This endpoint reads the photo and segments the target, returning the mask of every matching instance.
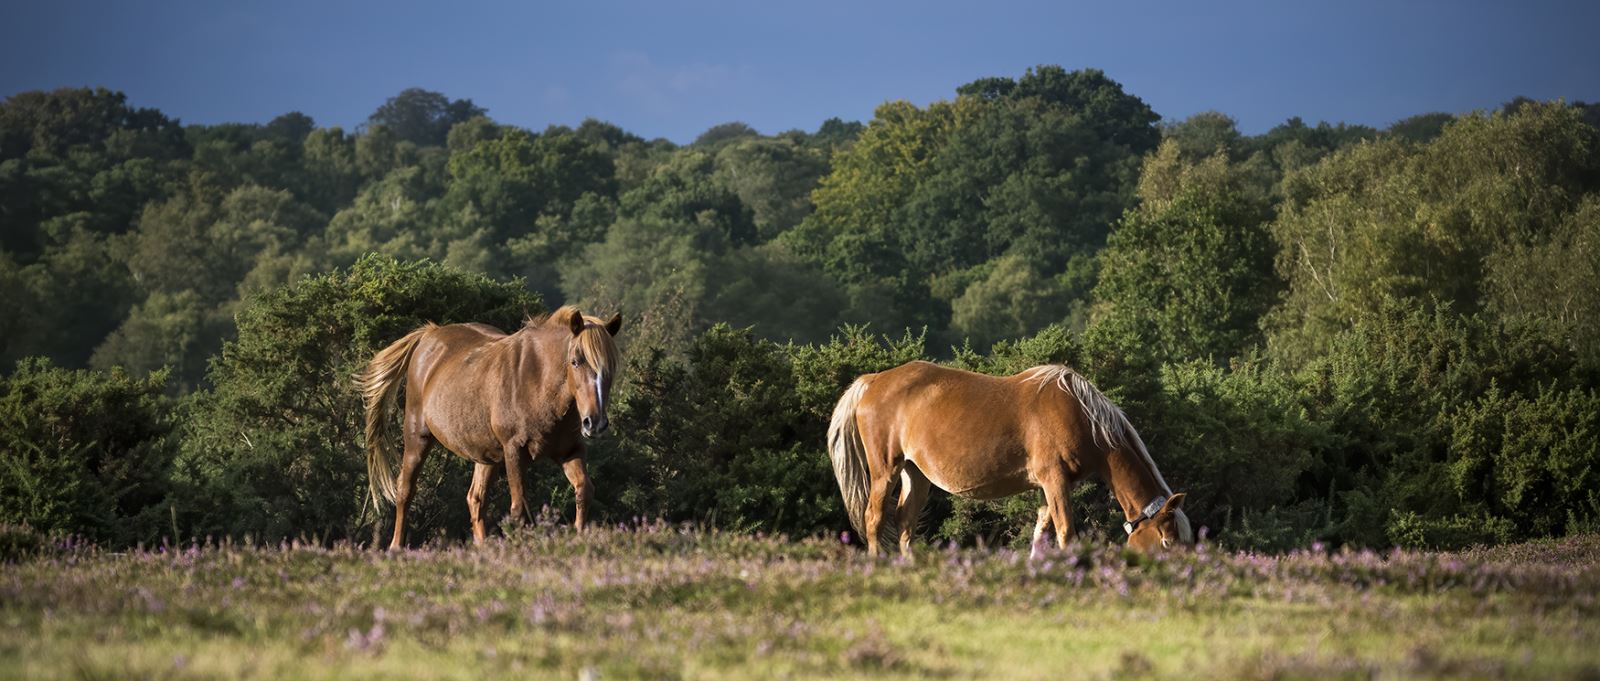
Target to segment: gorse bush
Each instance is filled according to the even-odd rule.
[[[621,392],[613,419],[621,425],[615,438],[594,443],[592,459],[595,478],[616,491],[608,495],[616,515],[702,521],[740,529],[808,534],[842,525],[844,516],[824,444],[827,421],[838,396],[859,373],[885,369],[923,355],[921,338],[907,336],[895,342],[876,338],[861,328],[850,328],[824,345],[781,345],[757,338],[752,332],[718,325],[693,340],[682,359],[675,359],[656,348],[641,348],[629,362],[628,387]]]
[[[63,369],[39,358],[21,362],[10,376],[0,379],[0,524],[26,524],[41,532],[75,535],[117,546],[154,542],[171,534],[170,504],[177,503],[170,474],[175,448],[173,402],[163,394],[167,378],[163,371],[139,379],[116,369],[109,372]]]
[[[1506,393],[1496,384],[1481,397],[1451,414],[1448,471],[1452,492],[1471,510],[1506,522],[1518,537],[1600,531],[1600,396],[1592,389],[1541,388],[1534,394]]]
[[[1454,525],[1463,514],[1479,517],[1489,510],[1479,492],[1453,493],[1450,475],[1451,448],[1458,429],[1473,421],[1457,416],[1496,389],[1531,396],[1547,389],[1595,385],[1594,368],[1582,365],[1572,351],[1546,329],[1508,326],[1476,316],[1464,317],[1415,302],[1388,301],[1380,310],[1359,316],[1352,327],[1331,340],[1332,351],[1298,372],[1299,390],[1313,419],[1324,422],[1337,439],[1312,468],[1308,488],[1325,490],[1337,497],[1344,520],[1329,530],[1333,539],[1378,546],[1400,540],[1391,524],[1400,513],[1417,513],[1411,524],[1423,526],[1434,520]],[[1564,518],[1567,510],[1551,508],[1544,512]],[[1498,433],[1510,424],[1503,421],[1492,427]],[[1513,535],[1530,536],[1526,526]]]

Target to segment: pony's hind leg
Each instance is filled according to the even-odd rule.
[[[901,473],[901,485],[899,506],[897,514],[900,530],[899,544],[901,555],[908,560],[912,559],[911,546],[920,514],[927,499],[930,486],[929,479],[914,465],[908,464],[903,466]]]
[[[467,497],[467,503],[470,511],[474,543],[480,545],[486,540],[486,530],[482,512],[488,486],[492,479],[495,468],[495,464],[476,463],[472,482]]]
[[[395,503],[396,511],[394,533],[388,550],[397,550],[403,547],[405,517],[416,483],[415,477],[423,462],[432,442],[428,436],[414,432],[409,427],[404,438],[404,454],[398,479]]]
[[[1050,508],[1048,504],[1040,506],[1034,531],[1032,537],[1030,553],[1030,559],[1036,559],[1042,556],[1044,545],[1044,533],[1051,523],[1051,515]]]
[[[879,541],[881,524],[884,519],[884,508],[889,499],[889,485],[892,478],[896,473],[892,471],[875,471],[870,483],[864,521],[868,555],[875,558],[880,555]]]

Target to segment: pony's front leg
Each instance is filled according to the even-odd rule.
[[[492,478],[495,466],[487,463],[476,463],[472,482],[467,497],[475,544],[481,545],[486,539],[486,530],[482,515],[482,509],[485,499],[488,486]]]
[[[508,517],[514,523],[523,523],[526,518],[526,512],[522,481],[521,456],[524,447],[519,444],[506,444],[503,451],[503,460],[511,499]]]
[[[1052,522],[1055,526],[1059,549],[1065,549],[1076,534],[1073,527],[1069,484],[1061,484],[1055,493],[1051,494],[1048,488],[1046,493],[1047,505],[1051,512]]]
[[[575,529],[582,531],[586,525],[586,508],[588,501],[592,494],[593,486],[587,475],[585,462],[582,456],[578,455],[568,459],[563,465],[563,470],[574,490],[576,511],[575,518]]]

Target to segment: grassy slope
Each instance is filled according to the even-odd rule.
[[[870,562],[854,551],[819,540],[796,542],[658,528],[575,534],[537,527],[483,547],[421,550],[394,557],[352,549],[234,547],[121,554],[61,551],[0,567],[0,678],[578,678],[591,668],[603,679],[680,677],[1027,678],[1584,677],[1600,674],[1599,536],[1463,554],[1298,554],[1277,558],[1209,553],[1154,561],[1133,561],[1112,549],[1082,548],[1036,562],[1006,551],[926,552],[917,566]]]

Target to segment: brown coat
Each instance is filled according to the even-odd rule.
[[[525,511],[519,464],[523,458],[550,460],[562,466],[577,496],[576,526],[584,526],[586,503],[593,491],[584,467],[584,437],[600,434],[608,425],[604,406],[620,362],[612,338],[621,328],[620,315],[606,321],[584,316],[575,308],[565,306],[547,316],[530,320],[512,335],[483,324],[425,325],[380,351],[357,379],[366,399],[369,478],[374,502],[381,496],[396,504],[396,523],[390,549],[403,546],[404,516],[415,485],[415,475],[434,442],[477,464],[468,498],[475,541],[482,542],[486,532],[480,509],[493,472],[504,468],[511,493],[511,516],[520,519]],[[406,385],[402,421],[404,452],[398,476],[393,473],[393,449],[387,446],[385,432],[402,376]]]

